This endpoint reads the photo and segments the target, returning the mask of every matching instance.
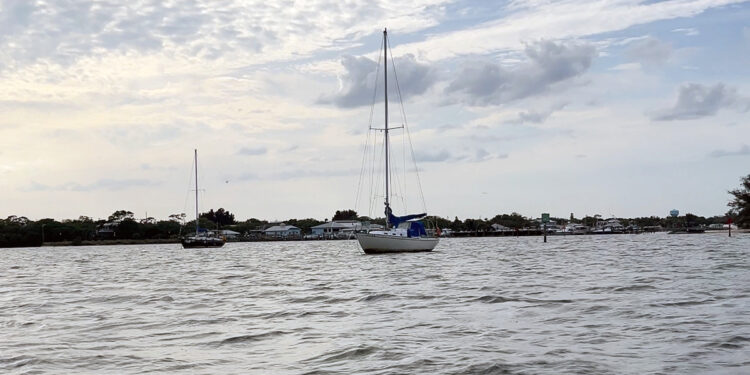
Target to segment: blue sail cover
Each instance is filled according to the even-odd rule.
[[[395,227],[402,223],[407,221],[424,217],[427,215],[426,213],[414,214],[402,216],[396,216],[392,214],[392,211],[389,206],[386,206],[385,213],[388,219],[388,222]]]
[[[407,231],[408,237],[415,237],[426,236],[427,234],[424,226],[422,222],[416,221],[412,222],[411,222],[409,227]]]

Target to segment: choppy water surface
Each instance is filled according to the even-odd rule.
[[[750,236],[645,234],[639,235],[552,237],[544,245],[540,237],[506,238],[444,239],[433,253],[365,256],[354,241],[316,242],[234,243],[221,249],[185,250],[176,245],[14,249],[0,249],[0,373],[272,373],[276,374],[427,373],[550,373],[750,373]]]

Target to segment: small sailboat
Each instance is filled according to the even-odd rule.
[[[391,207],[390,152],[388,112],[388,82],[387,75],[388,57],[387,53],[388,47],[387,29],[383,31],[384,81],[385,125],[383,129],[370,129],[382,131],[384,135],[384,156],[385,194],[384,198],[386,223],[384,230],[373,230],[366,233],[357,233],[356,237],[361,247],[366,254],[371,254],[405,252],[425,252],[432,251],[438,243],[439,238],[428,235],[423,224],[418,219],[426,217],[427,213],[411,214],[400,216],[394,215]]]
[[[198,198],[198,175],[197,152],[197,148],[194,152],[195,176],[195,210],[196,216],[195,220],[196,226],[196,232],[193,234],[184,236],[181,240],[183,248],[199,248],[222,247],[225,243],[225,239],[211,232],[205,228],[200,228],[199,221]]]

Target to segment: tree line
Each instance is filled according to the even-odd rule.
[[[195,220],[187,221],[184,213],[171,215],[165,220],[157,220],[152,217],[136,219],[130,210],[117,210],[105,219],[95,220],[86,216],[80,216],[76,219],[59,221],[49,218],[33,221],[23,216],[12,215],[0,220],[0,247],[28,247],[39,246],[44,242],[69,242],[75,245],[83,242],[109,239],[122,240],[176,240],[183,234],[195,229]],[[727,223],[730,217],[739,227],[750,228],[750,175],[742,178],[740,188],[728,192],[734,198],[728,203],[729,211],[724,215],[705,217],[689,214],[678,217],[657,217],[617,218],[625,226],[635,225],[642,228],[659,226],[669,228]],[[450,229],[454,231],[490,231],[494,223],[511,229],[538,228],[539,221],[514,212],[509,214],[500,214],[490,218],[467,218],[461,221],[457,216],[452,220],[446,218],[431,216],[424,219],[426,226],[432,228]],[[199,214],[198,226],[210,229],[229,229],[243,234],[253,231],[260,231],[274,223],[254,218],[243,221],[236,221],[234,214],[223,208],[212,210]],[[385,219],[360,216],[353,209],[336,210],[331,220],[356,220],[385,225]],[[291,218],[283,222],[298,227],[305,233],[310,233],[311,228],[327,221],[312,218],[300,219]],[[602,217],[598,215],[588,216],[578,219],[572,216],[568,218],[550,218],[559,224],[578,223],[593,227]]]

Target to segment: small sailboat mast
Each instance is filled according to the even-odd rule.
[[[199,222],[199,210],[198,205],[199,201],[198,174],[197,149],[194,149],[195,188],[195,226],[196,230],[194,235],[186,235],[181,241],[183,248],[198,248],[221,247],[225,244],[225,239],[207,231],[201,232]]]
[[[387,72],[388,65],[387,54],[388,47],[387,32],[387,28],[384,28],[383,35],[384,65],[384,99],[385,109],[384,134],[385,138],[384,142],[385,150],[385,203],[386,221],[385,230],[389,229],[390,222],[388,213],[390,212],[389,199],[389,179],[390,175],[389,166],[389,140],[388,117],[388,95]]]
[[[194,149],[194,153],[195,175],[195,197],[196,229],[196,236],[199,232],[199,220],[198,197],[198,174],[197,153],[197,149]]]

